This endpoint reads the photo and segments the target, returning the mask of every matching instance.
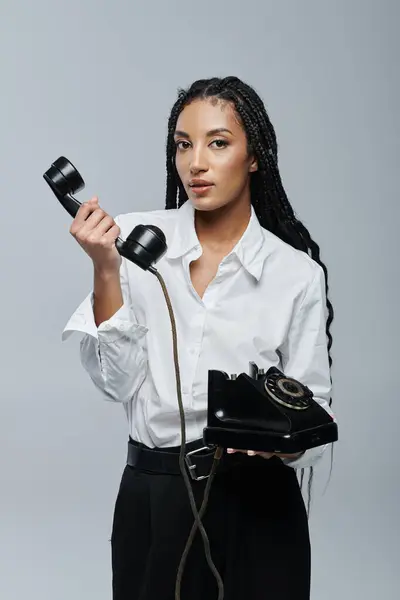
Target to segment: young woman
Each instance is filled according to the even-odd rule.
[[[156,266],[167,286],[176,319],[182,395],[186,421],[187,452],[201,448],[202,431],[206,421],[208,369],[217,369],[230,373],[247,372],[250,360],[266,370],[274,365],[311,388],[317,401],[331,414],[330,325],[334,313],[327,297],[327,272],[319,257],[319,248],[301,222],[296,218],[279,177],[276,135],[258,94],[236,77],[196,81],[187,91],[180,91],[168,122],[166,209],[122,214],[114,220],[100,208],[97,197],[82,205],[71,226],[71,234],[91,258],[94,269],[94,288],[71,318],[64,331],[64,339],[73,331],[83,332],[80,350],[83,366],[105,399],[120,403],[126,411],[129,430],[128,456],[115,506],[112,534],[113,600],[173,600],[178,568],[194,519],[178,463],[181,435],[170,321],[161,287],[154,276],[122,258],[113,244],[119,234],[124,240],[138,223],[157,225],[166,235],[168,250]],[[224,600],[309,600],[311,557],[307,515],[296,470],[315,466],[327,448],[319,446],[300,455],[275,455],[226,449],[216,472],[203,522],[209,539],[212,560],[224,583]],[[199,531],[186,560],[180,591],[182,600],[213,600],[218,598],[217,580],[208,565]],[[197,475],[207,475],[213,455],[204,451],[197,461]],[[202,500],[208,478],[191,481],[198,507]]]

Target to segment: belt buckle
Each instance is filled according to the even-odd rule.
[[[205,446],[198,449],[188,452],[185,456],[185,461],[188,468],[189,472],[190,475],[193,480],[198,481],[206,479],[210,477],[210,474],[201,476],[197,475],[196,472],[197,465],[192,463],[191,456],[200,452],[204,450],[210,450],[209,446]]]

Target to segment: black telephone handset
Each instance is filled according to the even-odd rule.
[[[161,229],[153,225],[137,225],[125,240],[118,237],[115,243],[117,249],[120,254],[137,265],[144,270],[148,270],[154,273],[155,269],[153,265],[165,254],[167,248],[165,236]],[[57,198],[73,219],[76,215],[81,204],[73,195],[85,187],[84,180],[71,162],[61,155],[50,167],[43,176]]]

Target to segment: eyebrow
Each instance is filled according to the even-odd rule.
[[[207,137],[210,137],[217,134],[222,133],[228,133],[232,135],[234,134],[229,130],[229,129],[221,127],[222,128],[216,128],[207,132]],[[176,130],[174,134],[176,136],[185,137],[183,138],[188,138],[190,137],[188,133],[184,131],[180,130]]]

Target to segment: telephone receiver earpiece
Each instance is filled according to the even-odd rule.
[[[120,254],[144,270],[148,270],[154,273],[156,270],[153,265],[164,255],[167,249],[165,234],[155,225],[136,225],[125,241],[118,236],[115,243],[117,249]],[[85,183],[79,172],[69,160],[61,155],[42,176],[48,184],[59,201],[73,219],[82,204],[72,195],[84,189]]]

